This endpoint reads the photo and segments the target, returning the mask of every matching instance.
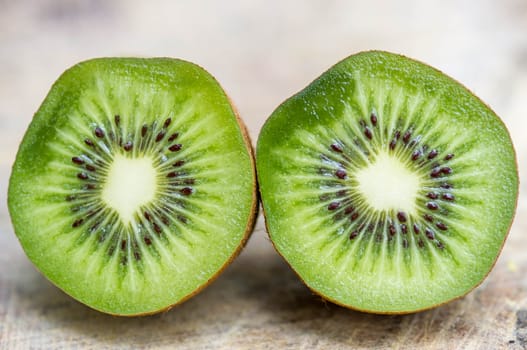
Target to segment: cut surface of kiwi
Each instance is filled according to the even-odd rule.
[[[205,286],[234,258],[248,238],[254,224],[257,201],[256,179],[252,150],[246,131],[224,91],[209,73],[190,62],[166,58],[102,58],[83,62],[66,71],[54,85],[33,119],[20,146],[10,179],[8,204],[15,231],[28,257],[45,276],[68,294],[90,307],[110,314],[125,315],[149,314],[164,310],[190,297]]]
[[[399,55],[372,51],[353,55],[335,65],[303,90],[287,100],[274,111],[263,127],[257,143],[256,162],[262,202],[269,234],[275,247],[310,289],[331,301],[350,308],[377,313],[408,313],[433,307],[464,295],[484,280],[496,261],[508,232],[515,212],[518,188],[518,179],[515,155],[509,134],[500,119],[482,102],[460,84],[431,67]]]

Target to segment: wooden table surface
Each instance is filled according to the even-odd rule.
[[[235,349],[343,349],[348,348],[425,349],[527,349],[527,200],[525,188],[527,180],[527,7],[525,0],[333,1],[162,1],[0,0],[0,349],[57,348],[115,349],[120,348]],[[331,65],[351,53],[374,48],[402,53],[432,64],[462,82],[493,107],[509,128],[516,146],[522,184],[516,219],[499,260],[485,282],[466,297],[433,310],[405,316],[380,316],[351,311],[323,302],[305,288],[271,247],[260,217],[252,238],[242,254],[217,281],[196,297],[166,313],[149,317],[128,319],[104,315],[79,304],[56,288],[39,274],[24,255],[13,233],[6,206],[7,182],[18,144],[31,118],[53,82],[64,69],[81,60],[99,56],[167,56],[184,58],[199,63],[215,75],[237,104],[254,140],[265,119],[281,101],[303,87]]]

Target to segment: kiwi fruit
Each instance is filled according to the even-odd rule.
[[[256,149],[256,166],[267,229],[274,246],[311,290],[328,300],[346,307],[372,313],[393,314],[409,313],[431,308],[462,296],[481,283],[493,266],[502,248],[515,213],[518,190],[518,175],[514,149],[508,131],[493,111],[459,83],[427,65],[402,56],[385,52],[371,51],[350,56],[328,70],[304,89],[288,99],[273,112],[261,130]]]
[[[27,256],[48,279],[72,297],[96,310],[115,315],[143,315],[162,311],[189,298],[210,283],[240,251],[253,228],[258,202],[253,153],[247,133],[228,97],[214,78],[202,68],[182,60],[166,58],[100,58],[79,63],[65,72],[55,83],[34,117],[20,145],[9,183],[8,204],[15,232]]]

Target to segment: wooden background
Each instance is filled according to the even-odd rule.
[[[347,348],[408,349],[527,349],[527,228],[525,179],[527,168],[527,2],[523,0],[495,0],[303,1],[244,0],[234,1],[135,1],[0,0],[0,349],[67,348],[290,349],[343,349]],[[215,75],[236,102],[254,140],[265,119],[281,101],[303,87],[335,62],[352,53],[373,48],[403,53],[429,63],[461,81],[495,109],[509,127],[517,149],[522,185],[517,215],[508,240],[495,268],[484,283],[465,298],[433,310],[407,316],[377,316],[351,311],[323,302],[304,287],[272,249],[260,219],[248,247],[220,278],[201,294],[169,312],[151,317],[128,319],[112,317],[93,311],[69,298],[41,276],[25,257],[13,233],[6,207],[7,182],[18,144],[31,118],[53,82],[65,68],[90,57],[123,55],[180,57],[200,64]]]

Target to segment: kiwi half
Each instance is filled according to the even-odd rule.
[[[303,90],[287,100],[274,111],[263,127],[257,143],[256,162],[261,195],[269,235],[277,250],[311,289],[330,301],[351,308],[374,313],[407,313],[433,307],[466,294],[484,279],[497,259],[514,216],[518,190],[518,177],[514,151],[509,134],[500,119],[483,103],[460,84],[429,66],[395,54],[372,51],[350,56],[327,71]]]
[[[188,298],[203,288],[234,258],[246,241],[253,228],[258,200],[252,148],[244,127],[223,90],[210,74],[192,63],[168,58],[102,58],[83,62],[66,71],[54,85],[32,121],[20,146],[10,179],[8,203],[15,231],[28,257],[45,276],[72,297],[93,308],[110,314],[125,315],[149,314],[164,310]]]

